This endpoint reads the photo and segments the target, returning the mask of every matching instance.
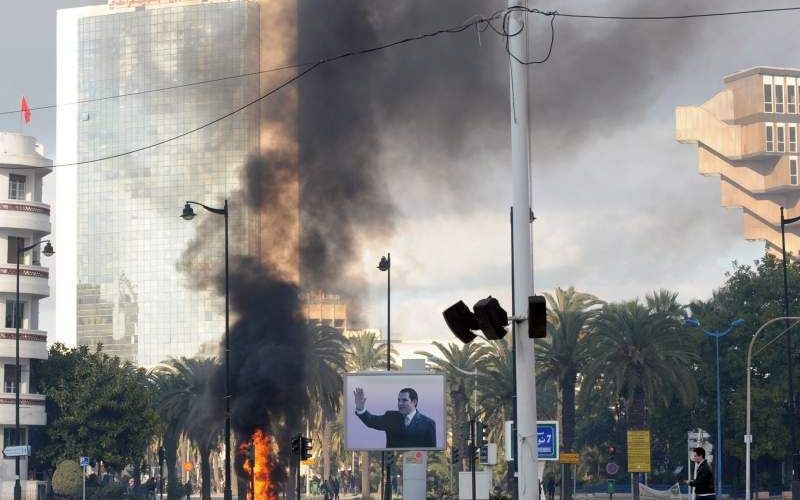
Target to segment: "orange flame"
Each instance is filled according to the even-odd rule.
[[[258,428],[250,438],[255,447],[255,473],[253,478],[253,466],[247,458],[247,443],[242,444],[241,449],[245,457],[243,464],[243,469],[248,479],[248,500],[277,500],[277,492],[275,486],[270,481],[270,457],[269,452],[272,442],[272,438],[266,435]]]

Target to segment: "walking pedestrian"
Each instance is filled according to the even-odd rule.
[[[706,460],[704,447],[696,447],[693,451],[692,461],[696,463],[695,475],[695,479],[691,481],[686,481],[691,487],[695,488],[695,497],[699,500],[707,500],[715,496],[714,480],[712,471]]]

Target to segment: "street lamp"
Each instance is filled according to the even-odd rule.
[[[800,498],[800,465],[798,461],[795,416],[795,400],[793,374],[793,361],[791,341],[791,334],[787,333],[786,338],[786,348],[788,363],[789,418],[789,422],[791,443],[791,463],[792,465],[791,488],[793,498]],[[784,207],[780,207],[781,227],[782,257],[784,294],[784,317],[789,317],[787,265],[785,237],[785,225],[800,221],[800,216],[787,219],[784,216]]]
[[[20,313],[20,262],[23,254],[28,251],[33,249],[46,242],[46,244],[42,252],[47,258],[55,254],[54,250],[49,240],[42,240],[27,246],[23,246],[23,240],[19,239],[16,253],[16,295],[13,314],[15,329],[15,341],[16,345],[15,364],[15,436],[15,446],[21,446],[20,417],[20,387],[21,383],[20,354],[20,324],[22,317]],[[21,500],[20,467],[20,455],[15,456],[15,473],[14,500]]]
[[[781,320],[785,320],[788,324],[789,320],[796,321],[783,330],[780,335],[786,333],[788,337],[789,330],[800,323],[800,317],[790,317],[786,316],[772,319],[763,324],[755,333],[752,338],[748,348],[747,359],[746,407],[746,432],[744,439],[746,446],[746,454],[745,458],[746,468],[746,499],[751,499],[751,472],[750,455],[752,439],[751,428],[751,377],[752,351],[755,342],[760,333],[769,325],[774,322]]]
[[[714,337],[715,341],[716,381],[716,417],[717,437],[716,478],[717,486],[715,487],[717,500],[721,498],[722,483],[722,457],[723,451],[721,427],[722,426],[721,415],[720,371],[719,338],[727,335],[735,328],[743,324],[745,320],[739,319],[734,320],[725,331],[710,332],[702,328],[700,322],[696,319],[692,318],[688,318],[685,324],[699,328],[708,336]]]
[[[224,500],[232,500],[230,450],[231,450],[230,439],[231,428],[230,419],[230,403],[232,398],[230,390],[230,350],[229,327],[229,261],[228,202],[226,198],[223,208],[213,208],[198,202],[186,201],[181,217],[185,220],[191,220],[196,216],[191,205],[198,205],[210,212],[224,216],[225,268],[225,326],[224,345],[225,395],[225,449],[224,472],[225,477]]]
[[[386,367],[387,371],[391,371],[391,353],[390,306],[391,281],[390,276],[391,263],[390,252],[386,256],[382,256],[377,267],[382,272],[387,272],[387,363]],[[385,479],[383,491],[383,496],[384,500],[391,500],[391,466],[387,463],[384,451],[382,458],[383,465],[382,470],[385,470]]]

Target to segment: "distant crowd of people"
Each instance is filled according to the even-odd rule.
[[[351,471],[339,471],[338,477],[334,475],[330,475],[327,479],[323,479],[319,476],[312,477],[310,481],[310,494],[321,494],[325,500],[339,500],[339,494],[355,494],[360,492],[360,476],[351,472]]]

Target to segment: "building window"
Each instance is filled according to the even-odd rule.
[[[774,152],[773,139],[773,124],[766,124],[766,129],[765,133],[766,139],[766,152]]]
[[[785,148],[785,132],[784,125],[780,124],[777,127],[777,152],[784,152]]]
[[[783,113],[783,85],[775,83],[775,113]]]
[[[772,93],[772,87],[771,83],[766,83],[765,81],[764,86],[764,112],[769,113],[773,112]]]
[[[15,371],[16,365],[12,364],[4,364],[4,393],[16,393],[16,378]]]
[[[7,255],[7,262],[13,264],[17,264],[18,250],[19,248],[24,245],[24,239],[22,238],[12,236],[8,236]]]
[[[796,141],[797,137],[797,129],[796,124],[790,124],[789,127],[789,152],[793,153],[797,153],[797,145]]]
[[[19,305],[19,309],[18,314],[14,314],[17,305],[16,301],[10,300],[6,300],[6,313],[5,328],[16,328],[18,324],[21,329],[22,327],[22,321],[24,313],[24,309],[25,303],[20,301]],[[13,322],[16,315],[17,325]]]
[[[17,436],[15,427],[4,427],[4,446],[13,446],[18,444],[21,445],[27,445],[27,429],[23,428],[20,429],[20,439],[21,440],[17,441]]]
[[[790,185],[798,185],[797,157],[792,157],[794,158],[790,158]]]
[[[10,174],[9,179],[9,187],[8,198],[12,200],[25,200],[25,176],[14,174]]]
[[[787,85],[787,112],[792,114],[796,113],[796,87],[793,85]]]

